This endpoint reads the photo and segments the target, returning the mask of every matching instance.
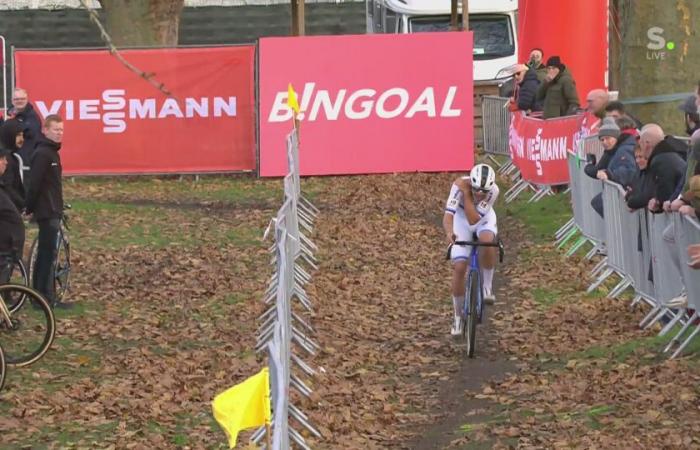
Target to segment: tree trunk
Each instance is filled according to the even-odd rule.
[[[184,0],[100,0],[105,26],[114,44],[118,47],[141,46],[176,46],[178,42],[178,31],[181,13],[183,8]]]
[[[700,47],[697,43],[698,21],[700,21],[700,2],[693,0],[676,0],[672,2],[660,2],[656,0],[621,0],[616,2],[619,6],[621,40],[620,53],[620,80],[621,100],[657,95],[686,93],[691,94],[695,89],[700,71]],[[662,126],[667,134],[684,135],[685,131],[683,114],[677,109],[682,100],[675,100],[661,103],[646,103],[629,105],[630,111],[646,123],[654,122]]]

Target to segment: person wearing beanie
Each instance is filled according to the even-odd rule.
[[[559,56],[551,56],[547,61],[546,67],[547,73],[544,80],[537,90],[537,100],[543,104],[543,115],[545,119],[575,114],[580,107],[580,103],[576,89],[576,84],[570,72],[562,62]]]
[[[23,161],[18,152],[24,143],[23,128],[22,124],[15,119],[9,119],[0,126],[0,147],[11,155],[7,158],[7,168],[2,176],[0,176],[0,180],[4,185],[8,195],[18,210],[23,211],[25,204],[25,191],[23,183],[23,170],[24,166]]]
[[[588,163],[584,170],[587,175],[602,181],[607,180],[626,186],[630,184],[639,170],[635,161],[634,151],[637,137],[631,131],[635,126],[630,119],[623,117],[616,121],[610,117],[606,117],[599,128],[598,135],[604,149],[602,157],[596,162],[596,155],[588,155]],[[603,217],[603,209],[602,194],[598,194],[591,201],[592,207]]]

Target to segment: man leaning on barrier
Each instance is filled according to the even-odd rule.
[[[624,188],[626,192],[625,196],[625,200],[630,211],[647,208],[648,203],[654,194],[653,184],[650,177],[647,174],[647,157],[638,141],[634,150],[634,155],[636,164],[639,169],[633,178]]]
[[[634,151],[636,140],[633,120],[623,117],[616,122],[613,118],[608,117],[603,120],[598,132],[598,136],[605,150],[597,163],[595,155],[588,155],[589,164],[584,167],[585,173],[592,178],[596,178],[602,181],[607,180],[626,186],[633,180],[638,170],[635,160]],[[591,201],[591,206],[602,218],[604,215],[602,193],[598,193]]]
[[[672,136],[664,136],[664,130],[657,124],[648,124],[643,129],[640,135],[640,143],[646,154],[648,161],[647,176],[651,177],[654,193],[648,204],[648,209],[654,213],[661,213],[663,202],[670,200],[676,188],[686,169],[687,144]]]
[[[576,89],[576,84],[569,69],[562,63],[559,56],[553,56],[548,59],[546,67],[547,73],[544,80],[538,89],[537,96],[537,101],[542,102],[543,106],[543,115],[545,119],[571,115],[575,114],[580,107],[580,103]]]

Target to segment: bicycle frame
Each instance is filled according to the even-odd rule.
[[[475,277],[478,284],[477,311],[476,312],[478,321],[481,321],[483,314],[483,301],[482,278],[481,269],[479,263],[479,254],[478,250],[479,246],[473,245],[471,249],[470,258],[470,264],[467,273],[467,280],[465,293],[464,310],[464,315],[465,319],[471,312],[469,310],[469,301],[468,301],[471,282],[474,282]]]

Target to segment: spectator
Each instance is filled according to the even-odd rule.
[[[515,80],[517,84],[514,102],[517,106],[517,110],[522,110],[528,112],[537,111],[541,111],[541,105],[535,101],[538,87],[540,83],[537,77],[535,70],[531,69],[527,65],[519,64],[517,67],[517,71],[515,74]]]
[[[23,184],[23,164],[22,159],[17,152],[24,142],[23,133],[21,124],[14,119],[9,119],[0,126],[0,148],[8,151],[12,154],[8,159],[7,164],[7,168],[4,173],[0,178],[3,181],[6,191],[13,203],[20,212],[24,210],[25,198],[25,192]]]
[[[690,179],[695,175],[700,175],[700,167],[697,163],[700,159],[700,130],[696,130],[691,137],[691,150],[688,154],[686,170],[684,174],[671,197],[671,201],[664,202],[663,207],[665,212],[678,211],[684,205],[689,205],[691,200],[690,191]]]
[[[647,161],[646,153],[639,143],[637,143],[634,151],[635,161],[639,170],[626,187],[626,192],[625,199],[629,210],[635,210],[647,207],[649,200],[653,197],[654,193],[653,185],[650,177],[647,176]]]
[[[541,84],[544,80],[547,72],[545,67],[542,63],[544,54],[542,49],[538,48],[533,48],[530,53],[530,57],[527,64],[531,69],[535,70],[536,76]]]
[[[37,261],[33,275],[33,287],[45,296],[54,307],[71,307],[67,304],[57,301],[54,290],[54,265],[56,256],[56,242],[59,231],[63,208],[62,182],[61,178],[62,172],[61,160],[59,153],[63,136],[64,126],[61,117],[57,115],[48,115],[45,121],[43,129],[43,134],[39,139],[34,158],[31,165],[29,187],[26,200],[26,207],[27,213],[32,214],[39,226]]]
[[[619,101],[609,101],[605,108],[605,113],[606,117],[613,117],[616,119],[623,116],[626,116],[632,119],[635,123],[635,128],[641,129],[643,125],[638,119],[627,111],[623,103]]]
[[[21,215],[11,200],[5,188],[3,181],[0,178],[0,285],[9,281],[14,263],[16,259],[21,257],[24,245],[25,233],[24,224]],[[4,149],[0,149],[0,176],[3,175],[7,167],[9,159],[13,157],[9,151]]]
[[[596,178],[602,181],[607,180],[626,186],[630,184],[637,172],[637,166],[635,162],[634,149],[636,142],[635,136],[628,131],[635,128],[631,119],[624,118],[619,122],[624,126],[620,127],[612,118],[605,118],[598,132],[599,137],[605,150],[600,160],[596,163],[595,155],[588,155],[589,163],[584,169],[585,173],[592,178]],[[604,217],[602,196],[601,192],[591,200],[592,207],[600,216]],[[624,132],[620,129],[624,127]]]
[[[692,135],[696,130],[700,129],[700,116],[698,106],[697,104],[698,100],[698,96],[694,94],[694,95],[688,97],[680,107],[679,105],[679,109],[684,112],[684,118],[687,135]]]
[[[700,244],[693,244],[688,247],[689,263],[690,267],[694,269],[700,269]]]
[[[654,187],[654,194],[648,205],[649,211],[660,213],[664,201],[671,199],[673,193],[686,168],[687,144],[671,136],[664,137],[663,129],[658,124],[649,124],[644,127],[640,136],[640,141],[648,160],[647,176],[650,176]]]
[[[575,114],[580,105],[576,90],[576,84],[570,72],[557,56],[553,56],[548,59],[546,68],[547,72],[545,79],[538,89],[537,96],[537,101],[543,102],[544,119]]]
[[[601,89],[593,89],[588,93],[586,102],[587,104],[586,111],[595,115],[599,119],[603,119],[605,116],[606,118],[605,109],[608,103],[608,94],[605,90]]]
[[[41,119],[29,102],[27,92],[21,88],[14,88],[12,101],[13,107],[8,110],[8,117],[13,118],[22,124],[24,133],[24,143],[20,149],[18,154],[22,157],[26,169],[31,163],[37,142],[41,135]]]

